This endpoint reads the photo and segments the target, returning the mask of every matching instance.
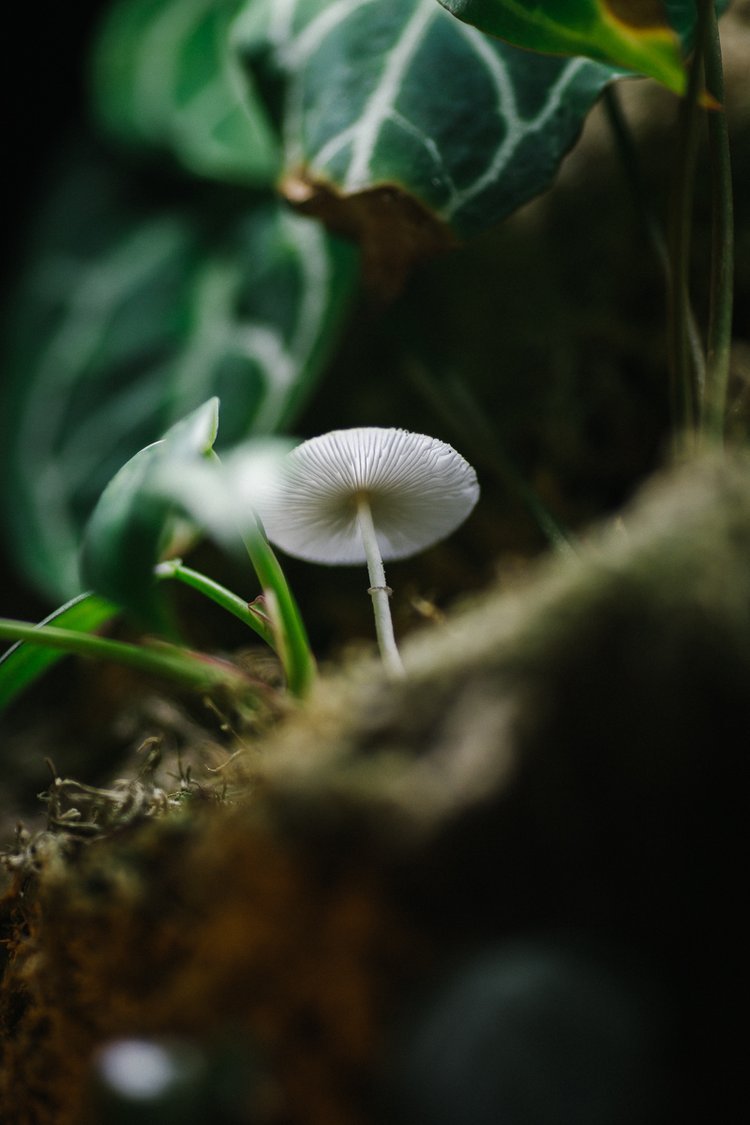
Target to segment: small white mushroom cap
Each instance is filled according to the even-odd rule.
[[[398,429],[363,427],[335,431],[304,441],[287,455],[280,483],[261,502],[260,513],[269,539],[291,556],[315,562],[334,565],[365,563],[366,557],[357,516],[359,498],[367,499],[383,561],[408,558],[446,537],[462,523],[476,503],[480,492],[474,469],[450,445],[435,438]]]

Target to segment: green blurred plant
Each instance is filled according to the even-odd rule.
[[[165,580],[186,583],[239,617],[279,653],[291,692],[304,696],[314,669],[303,625],[275,558],[256,522],[237,528],[237,480],[251,478],[249,440],[288,431],[331,357],[360,277],[391,295],[421,258],[489,228],[548,187],[602,91],[644,220],[668,280],[668,329],[675,433],[691,446],[722,441],[725,426],[733,290],[731,174],[716,13],[727,5],[706,0],[647,0],[634,10],[614,0],[520,4],[506,0],[388,0],[345,4],[327,0],[115,0],[95,41],[92,65],[92,113],[104,142],[72,149],[36,231],[28,269],[13,311],[2,474],[11,548],[30,583],[67,604],[38,627],[3,621],[0,636],[25,642],[0,663],[0,690],[13,695],[48,667],[60,645],[147,664],[194,682],[212,681],[216,666],[181,649],[137,645],[135,654],[94,633],[119,611],[172,641],[176,628],[162,593]],[[628,128],[610,88],[617,80],[640,75],[655,78],[682,97],[671,220],[664,240],[642,189]],[[691,304],[689,269],[698,133],[705,118],[708,125],[714,223],[707,343],[703,345]],[[206,529],[229,549],[243,541],[261,583],[263,602],[251,605],[171,557],[184,530]],[[549,538],[558,543],[566,537],[523,481],[518,490]],[[213,463],[216,406],[204,405],[212,395],[223,403],[222,467]],[[509,478],[505,455],[495,449],[494,461]]]
[[[0,618],[0,637],[18,642],[0,660],[0,707],[6,705],[65,653],[77,653],[123,664],[200,689],[224,685],[241,693],[252,688],[249,678],[229,662],[193,653],[175,641],[179,630],[164,596],[163,583],[172,580],[190,587],[241,620],[278,654],[290,693],[301,699],[310,688],[316,669],[298,608],[281,569],[251,506],[254,490],[266,487],[276,462],[288,446],[281,442],[259,448],[251,443],[232,452],[230,467],[222,464],[212,452],[218,426],[218,400],[213,399],[168,431],[164,438],[138,452],[111,480],[91,515],[84,533],[81,572],[92,591],[73,600],[37,626]],[[174,551],[194,540],[201,529],[212,534],[231,551],[246,550],[260,582],[262,594],[251,604],[174,556]],[[163,638],[137,645],[98,636],[95,631],[124,611],[138,627]]]
[[[4,414],[9,437],[0,452],[9,546],[30,582],[55,600],[81,592],[77,561],[83,527],[104,485],[123,461],[213,394],[224,403],[223,447],[253,436],[288,431],[332,357],[360,277],[392,294],[416,260],[486,230],[547,188],[601,93],[621,78],[650,74],[677,92],[688,88],[670,248],[672,370],[681,419],[717,435],[723,426],[732,269],[728,150],[723,112],[709,110],[716,179],[717,235],[705,389],[690,322],[687,281],[696,120],[704,113],[703,69],[710,93],[721,101],[720,60],[713,8],[706,0],[651,0],[629,18],[627,5],[599,0],[521,5],[500,0],[442,0],[459,21],[435,0],[385,0],[361,4],[311,0],[280,6],[273,0],[114,0],[94,41],[91,106],[100,143],[71,146],[63,166],[49,173],[49,199],[31,239],[28,268],[11,315]],[[689,88],[683,59],[696,40]]]

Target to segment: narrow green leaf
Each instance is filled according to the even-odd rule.
[[[261,103],[236,72],[236,62],[229,48],[228,27],[238,7],[236,0],[119,0],[108,12],[95,45],[93,64],[94,109],[105,131],[125,142],[169,152],[191,173],[227,181],[271,185],[278,169],[279,147]]]
[[[253,603],[249,603],[207,576],[184,565],[180,559],[172,559],[159,564],[154,571],[158,579],[173,579],[199,592],[210,599],[254,630],[271,648],[275,647],[275,640],[269,624],[268,617]]]
[[[155,476],[154,485],[173,500],[200,526],[229,552],[246,551],[262,587],[267,623],[271,636],[267,638],[281,660],[290,692],[298,697],[306,695],[315,677],[315,664],[299,609],[276,557],[261,528],[256,512],[268,490],[274,486],[290,443],[276,439],[247,443],[232,450],[220,462],[217,458],[187,463],[165,462]]]
[[[162,440],[140,451],[118,472],[103,493],[85,529],[81,573],[94,588],[161,631],[169,630],[171,623],[157,585],[165,576],[186,582],[240,618],[272,645],[279,655],[291,693],[301,697],[307,692],[316,671],[299,611],[276,558],[262,534],[255,513],[256,496],[265,491],[288,443],[277,441],[233,450],[227,457],[234,470],[229,472],[211,453],[217,430],[218,402],[215,398],[172,428]],[[199,528],[212,534],[219,543],[235,553],[244,543],[262,588],[269,619],[265,621],[233,594],[198,573],[184,569],[179,561],[163,562],[180,544],[179,535]]]
[[[25,622],[0,618],[0,639],[11,639],[61,652],[70,653],[113,662],[153,675],[163,676],[189,687],[204,690],[218,686],[240,689],[247,688],[250,679],[236,666],[227,661],[161,642],[156,642],[143,646],[101,637],[53,625],[35,625]]]
[[[149,626],[168,631],[170,625],[154,572],[155,565],[187,535],[194,537],[196,529],[189,529],[173,500],[151,486],[162,464],[186,465],[209,454],[216,436],[218,421],[218,400],[213,399],[170,429],[163,439],[140,451],[124,465],[104,490],[86,526],[81,555],[81,573],[84,581],[98,593],[131,612]]]
[[[256,523],[245,537],[246,549],[264,590],[264,598],[279,655],[285,671],[290,692],[298,698],[304,698],[308,693],[315,679],[316,667],[303,621],[295,599],[287,583],[282,569],[271,547]]]
[[[658,0],[641,0],[636,4],[621,0],[568,0],[564,5],[558,0],[535,0],[534,4],[520,0],[438,0],[442,5],[461,20],[513,45],[534,51],[568,55],[580,55],[655,78],[674,92],[683,93],[687,83],[678,37],[667,20],[664,5]]]
[[[11,331],[4,359],[2,471],[4,512],[11,548],[28,579],[57,601],[81,591],[77,560],[82,528],[102,489],[128,458],[212,395],[220,395],[224,403],[224,445],[287,426],[310,394],[328,359],[357,280],[357,250],[268,196],[240,199],[217,188],[200,195],[200,208],[151,203],[153,185],[94,153],[77,155],[59,178],[35,232],[30,261],[9,319]]]
[[[0,656],[0,710],[4,709],[19,695],[30,686],[66,654],[62,651],[33,645],[19,641]],[[37,628],[53,625],[59,628],[82,632],[93,632],[117,616],[120,611],[115,605],[91,593],[86,593],[75,598],[57,609],[41,622]]]

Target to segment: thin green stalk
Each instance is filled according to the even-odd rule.
[[[309,692],[316,675],[315,662],[300,612],[281,567],[263,532],[260,522],[254,516],[252,528],[242,530],[237,523],[237,538],[244,546],[261,586],[270,625],[270,643],[281,661],[289,691],[298,698],[302,698]],[[220,470],[221,459],[212,450],[211,459]]]
[[[656,260],[663,271],[666,285],[670,286],[670,259],[667,240],[643,179],[638,151],[614,85],[605,88],[603,104],[637,216]],[[705,384],[705,359],[703,346],[691,302],[687,293],[685,314],[689,359],[699,387]]]
[[[729,133],[724,104],[724,85],[721,46],[715,7],[712,1],[703,5],[707,10],[708,26],[704,51],[706,84],[720,106],[708,113],[708,132],[712,195],[712,255],[711,264],[707,378],[702,427],[705,438],[720,442],[724,437],[730,364],[734,280],[734,240],[733,195]]]
[[[264,593],[273,631],[274,645],[284,668],[289,692],[302,699],[309,691],[315,678],[316,667],[300,612],[277,558],[259,527],[256,532],[243,536],[243,542]]]
[[[174,579],[194,589],[213,601],[253,630],[272,648],[277,648],[274,635],[265,616],[253,606],[220,584],[199,572],[183,565],[181,560],[170,560],[156,566],[155,574],[161,579]]]
[[[695,176],[702,112],[700,103],[703,81],[703,58],[708,26],[708,4],[702,3],[698,8],[694,55],[689,70],[686,95],[680,106],[678,141],[673,186],[669,244],[670,274],[668,309],[668,339],[674,415],[676,424],[687,435],[694,432],[702,390],[699,384],[699,372],[695,371],[691,360],[688,329],[690,304],[689,291],[690,260]]]
[[[167,678],[194,689],[204,690],[218,686],[233,688],[248,687],[247,677],[235,666],[220,660],[186,652],[162,642],[149,648],[55,626],[43,626],[2,618],[0,622],[0,639],[25,642],[116,663],[150,674]]]

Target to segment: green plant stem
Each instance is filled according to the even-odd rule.
[[[304,698],[308,693],[316,676],[316,667],[300,612],[280,565],[261,529],[258,525],[256,530],[242,537],[244,544],[263,591],[272,627],[273,646],[278,654],[285,672],[289,691],[298,698]]]
[[[248,527],[236,526],[237,543],[243,544],[261,586],[268,619],[268,642],[278,655],[284,671],[288,690],[298,698],[303,698],[308,694],[316,676],[316,666],[299,608],[289,587],[282,569],[264,533],[259,520],[253,516]],[[225,606],[233,613],[237,607],[237,602],[232,603],[233,596],[227,590],[228,600]],[[223,534],[220,538],[234,550],[234,535]],[[221,459],[212,450],[211,459],[218,469],[222,471]],[[206,588],[204,592],[211,598],[217,592]],[[256,615],[252,607],[245,607],[245,612]],[[247,623],[253,628],[257,627],[248,618]],[[261,614],[259,622],[264,623]]]
[[[678,145],[675,163],[669,236],[670,281],[668,293],[668,341],[674,417],[677,428],[682,430],[681,439],[694,434],[703,388],[699,383],[700,373],[695,370],[691,361],[688,330],[690,305],[689,292],[690,261],[695,175],[701,120],[700,98],[703,80],[703,58],[708,26],[708,4],[702,2],[698,8],[693,58],[689,71],[686,95],[680,106],[678,130]]]
[[[220,660],[182,651],[178,648],[161,643],[148,648],[55,626],[43,626],[2,618],[0,622],[0,638],[12,641],[22,641],[55,649],[59,651],[110,661],[153,675],[162,676],[194,689],[206,690],[212,687],[247,688],[248,678],[235,666]]]
[[[370,505],[366,496],[362,495],[358,497],[357,513],[358,521],[366,556],[370,587],[368,591],[371,595],[376,627],[376,634],[381,655],[386,672],[393,678],[400,678],[404,676],[404,669],[395,639],[390,608],[390,590],[386,583],[384,567],[371,512]]]
[[[664,274],[666,286],[670,286],[670,259],[667,240],[643,179],[637,148],[614,85],[610,85],[604,91],[603,104],[608,121],[637,216],[653,254]],[[696,374],[698,384],[703,385],[705,381],[705,359],[703,346],[690,299],[686,293],[686,328],[690,362]]]
[[[708,135],[711,170],[712,206],[712,248],[708,337],[706,393],[702,418],[703,437],[719,442],[723,440],[727,408],[727,395],[730,366],[734,279],[734,231],[732,175],[728,127],[724,104],[724,85],[721,46],[715,7],[712,1],[704,4],[708,24],[704,50],[706,83],[710,92],[720,105],[708,113]]]
[[[253,630],[272,648],[277,648],[274,635],[264,615],[233,592],[199,572],[183,565],[181,560],[170,560],[156,566],[155,573],[161,579],[174,579],[194,589],[213,601]]]

